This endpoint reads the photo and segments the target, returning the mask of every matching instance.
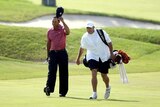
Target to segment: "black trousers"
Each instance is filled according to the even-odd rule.
[[[69,77],[68,72],[68,55],[66,50],[64,49],[65,50],[55,51],[50,51],[49,54],[50,59],[49,62],[48,69],[49,69],[47,82],[46,85],[47,86],[50,88],[50,92],[54,92],[55,84],[56,82],[57,68],[59,65],[59,94],[64,95],[66,95],[68,91],[68,75]]]

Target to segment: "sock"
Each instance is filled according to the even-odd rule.
[[[97,96],[97,92],[93,92],[93,96]]]

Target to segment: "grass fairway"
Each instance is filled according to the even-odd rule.
[[[159,12],[160,9],[158,3],[159,5],[160,1],[158,0],[153,0],[155,1],[149,0],[96,0],[92,1],[88,0],[58,0],[58,4],[63,6],[68,9],[75,9],[85,11],[101,13],[104,13],[115,16],[121,16],[131,18],[139,19],[143,19],[154,20],[154,19],[159,20],[159,18],[158,16],[160,15]]]
[[[103,99],[104,89],[105,91],[104,86],[101,79],[99,74],[98,77],[99,82],[98,87],[98,99],[96,100],[90,100],[87,98],[91,95],[90,75],[86,75],[82,76],[80,75],[74,76],[70,76],[70,85],[68,94],[66,98],[62,98],[58,97],[58,80],[56,86],[55,93],[50,96],[51,97],[46,97],[44,93],[43,94],[43,89],[46,79],[46,78],[29,79],[19,80],[1,80],[0,83],[1,88],[0,89],[0,103],[1,107],[55,107],[95,107],[99,106],[104,107],[136,107],[134,106],[143,107],[159,107],[160,103],[159,101],[160,99],[160,92],[159,90],[160,86],[160,82],[159,75],[160,77],[160,72],[155,72],[153,73],[140,73],[128,74],[129,80],[129,84],[122,84],[120,81],[119,74],[110,74],[111,84],[112,87],[110,99],[106,100]]]

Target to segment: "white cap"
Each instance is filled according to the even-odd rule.
[[[87,22],[86,28],[87,27],[91,28],[95,26],[94,25],[93,22]]]

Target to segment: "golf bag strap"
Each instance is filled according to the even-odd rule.
[[[104,33],[102,29],[96,29],[96,30],[98,33],[101,39],[104,43],[104,44],[108,46],[108,44],[105,38]]]

